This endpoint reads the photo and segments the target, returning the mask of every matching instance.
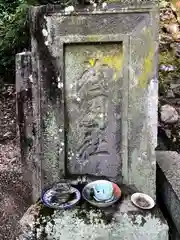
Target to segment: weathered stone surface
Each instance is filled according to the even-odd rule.
[[[100,43],[102,44],[90,45],[67,46],[65,52],[65,68],[66,90],[67,107],[69,119],[69,128],[67,137],[68,151],[68,167],[70,174],[88,174],[105,176],[114,178],[121,177],[122,162],[120,154],[121,140],[121,129],[120,125],[121,117],[121,100],[122,68],[123,59],[122,50],[122,44],[118,44]]]
[[[81,207],[77,207],[74,209],[66,211],[55,211],[52,216],[47,216],[40,218],[42,220],[36,219],[37,223],[35,225],[37,226],[36,233],[33,230],[33,226],[29,232],[29,236],[33,232],[36,234],[31,236],[38,240],[42,239],[46,240],[55,239],[63,240],[80,239],[93,239],[91,240],[103,239],[110,240],[121,239],[136,240],[134,239],[142,240],[146,239],[151,240],[168,240],[168,227],[162,216],[157,208],[151,211],[142,211],[138,209],[132,204],[130,200],[130,196],[127,196],[122,202],[115,206],[107,209],[101,210],[90,208],[84,203]]]
[[[157,43],[157,39],[156,16],[154,15],[154,22],[150,26],[150,19],[146,18],[146,24],[149,26],[145,28],[143,20],[136,28],[130,38],[130,52],[129,77],[130,77],[129,81],[128,114],[127,112],[128,120],[128,152],[127,171],[128,181],[142,191],[154,196],[155,196],[155,175],[156,161],[154,149],[157,147],[157,112],[158,92],[157,69],[157,51],[158,47]]]
[[[18,136],[20,140],[21,156],[22,169],[24,180],[25,182],[29,182],[29,184],[33,190],[33,186],[32,175],[34,170],[33,165],[33,161],[32,157],[34,136],[33,133],[33,120],[32,97],[32,71],[31,52],[24,52],[16,55],[16,101],[17,123],[17,130]]]
[[[21,240],[30,239],[34,239],[33,232],[36,220],[38,218],[40,209],[40,205],[36,204],[35,204],[30,207],[29,208],[25,213],[21,219],[19,223],[20,227],[20,231],[19,235],[17,239]]]
[[[169,225],[173,224],[175,227],[173,235],[178,235],[180,238],[180,220],[179,216],[180,212],[180,156],[177,152],[167,151],[157,151],[156,155],[157,155],[158,170],[157,173],[157,191],[158,199],[162,205],[169,214],[169,221],[170,219]],[[171,239],[176,239],[175,237]]]
[[[166,94],[166,97],[169,98],[175,98],[175,95],[172,89],[169,89]]]
[[[76,5],[74,4],[79,4],[83,5],[85,4],[89,4],[91,3],[92,5],[92,1],[89,0],[69,0],[71,1],[65,0],[39,0],[39,3],[43,5],[46,4],[50,3],[52,4],[56,4],[60,5],[59,4],[63,6],[67,6],[67,4],[70,5],[68,4]],[[139,4],[143,6],[143,5],[156,4],[159,2],[155,0],[127,0],[126,2],[125,0],[126,6],[129,5],[134,6],[139,5]],[[103,2],[112,3],[118,3],[122,1],[118,0],[106,0]],[[102,3],[102,1],[98,0],[94,0],[93,2],[97,3],[96,4],[95,6]]]
[[[172,106],[167,104],[162,106],[161,107],[161,121],[165,122],[166,123],[176,123],[178,121],[179,117],[179,115],[175,108]]]
[[[42,13],[35,8],[37,10],[36,15],[32,15],[32,19],[37,20],[34,24],[34,28],[32,28],[32,46],[33,86],[32,85],[33,92],[32,96],[33,100],[33,106],[34,128],[35,132],[34,151],[33,159],[36,170],[35,174],[33,175],[34,179],[34,199],[38,199],[44,186],[58,180],[64,176],[64,160],[65,162],[64,149],[65,145],[64,138],[64,100],[62,86],[62,80],[63,71],[60,70],[59,59],[60,52],[59,51],[55,57],[45,43],[47,37],[44,36],[46,31],[42,31],[46,21]]]
[[[115,10],[113,4],[108,4],[107,10],[100,6],[96,9],[92,8],[76,9],[70,15],[56,6],[34,7],[31,12],[32,52],[33,74],[33,111],[35,122],[35,152],[34,157],[37,171],[36,177],[37,187],[35,187],[37,197],[40,191],[45,184],[58,180],[68,174],[88,174],[104,176],[105,175],[116,181],[133,184],[140,190],[149,194],[155,198],[155,155],[154,150],[157,143],[157,80],[156,76],[158,37],[156,9],[149,8],[145,10],[128,8],[124,11],[121,4],[117,4]],[[81,43],[86,42],[86,46]]]

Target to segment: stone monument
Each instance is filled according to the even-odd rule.
[[[156,198],[156,163],[155,150],[157,143],[157,115],[158,93],[157,71],[158,43],[158,17],[157,4],[152,1],[141,1],[121,2],[117,0],[83,7],[76,6],[62,9],[57,5],[38,6],[31,9],[31,28],[32,44],[30,53],[17,54],[17,109],[18,115],[25,111],[19,120],[21,144],[23,148],[22,155],[25,177],[31,182],[33,199],[35,202],[39,197],[44,186],[64,178],[71,179],[82,176],[107,178],[127,187],[131,186],[138,190]],[[157,208],[154,212],[143,215],[141,211],[131,205],[128,197],[113,213],[116,223],[114,232],[107,233],[109,237],[103,235],[90,239],[149,239],[168,240],[168,228]],[[73,236],[67,235],[66,240],[75,237],[77,219],[69,222],[73,217],[71,212],[62,218],[66,223],[62,226],[56,226],[64,234],[73,233]],[[90,238],[87,234],[82,236]],[[109,214],[107,209],[104,214]],[[87,229],[83,224],[82,229]],[[19,102],[23,102],[23,108]],[[71,231],[68,230],[71,225]],[[28,121],[31,117],[32,121]]]
[[[28,108],[33,119],[28,138],[25,133],[23,138],[33,143],[31,147],[31,163],[28,168],[32,171],[33,179],[33,198],[37,199],[43,186],[65,177],[86,175],[99,176],[105,176],[117,182],[135,186],[138,190],[149,194],[155,198],[155,179],[156,167],[155,150],[157,139],[157,97],[158,93],[157,80],[158,22],[157,8],[143,3],[139,9],[137,4],[124,6],[120,3],[108,3],[98,6],[89,6],[85,8],[76,8],[71,11],[51,5],[31,8],[31,24],[32,46],[31,53],[17,54],[17,86],[21,86],[25,78],[29,87],[27,93],[30,91],[32,95],[32,106]],[[29,59],[28,70],[24,71],[26,64],[21,59]],[[28,72],[29,78],[21,71]]]
[[[76,7],[72,10],[63,10],[57,5],[50,5],[31,8],[31,26],[32,46],[31,53],[23,53],[30,56],[29,60],[32,67],[29,71],[29,84],[32,94],[32,108],[33,124],[29,127],[33,130],[28,139],[32,139],[30,168],[33,176],[33,199],[37,199],[42,189],[45,185],[66,177],[87,175],[92,176],[105,176],[114,181],[128,185],[134,185],[137,189],[150,195],[155,199],[155,179],[156,167],[155,150],[157,139],[157,97],[158,93],[157,80],[158,18],[156,4],[153,8],[143,2],[140,9],[136,2],[125,7],[120,3],[108,3],[100,5],[83,8]],[[24,64],[22,60],[17,60],[17,82],[23,80],[22,68],[19,64]],[[17,59],[26,57],[20,54]]]

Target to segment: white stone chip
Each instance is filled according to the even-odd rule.
[[[42,33],[44,37],[47,37],[48,35],[48,33],[46,29],[42,29]]]
[[[74,11],[74,7],[73,6],[69,6],[64,9],[64,10],[66,14],[69,14]]]

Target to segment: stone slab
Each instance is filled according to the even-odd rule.
[[[70,210],[62,211],[55,211],[51,217],[42,217],[42,219],[37,221],[38,228],[36,231],[36,240],[41,239],[43,233],[46,237],[43,239],[52,240],[50,239],[59,240],[83,239],[102,240],[117,240],[121,239],[134,240],[168,240],[168,227],[161,213],[157,206],[151,211],[143,211],[137,208],[132,204],[130,200],[130,196],[126,196],[120,203],[111,207],[105,210],[102,210],[91,207],[88,204],[84,203],[80,206]],[[27,219],[31,219],[30,217],[26,215],[21,223],[27,223]],[[32,220],[28,224],[32,227],[33,225]],[[45,228],[43,228],[43,223],[47,223]],[[38,225],[39,221],[42,225]],[[23,240],[23,236],[19,240]],[[27,231],[26,234],[27,237]]]
[[[122,8],[121,4],[113,5],[109,4],[105,10],[101,5],[97,9],[89,8],[75,8],[74,12],[68,13],[64,10],[60,9],[56,6],[48,6],[32,7],[31,14],[32,52],[33,74],[33,97],[35,104],[33,110],[34,117],[36,121],[35,127],[36,133],[35,139],[36,149],[34,156],[39,168],[39,190],[48,183],[51,183],[72,173],[81,174],[107,175],[112,177],[114,181],[121,182],[128,184],[134,184],[138,189],[150,195],[155,199],[155,184],[156,162],[154,149],[157,143],[157,95],[158,97],[157,69],[158,30],[157,26],[158,20],[157,10],[155,6],[145,9],[140,7],[135,9],[130,7]],[[122,61],[116,58],[112,60],[111,56],[106,56],[106,65],[111,66],[115,75],[123,76],[114,80],[114,85],[121,83],[121,91],[115,98],[121,102],[120,117],[118,124],[118,132],[116,126],[112,126],[113,136],[116,143],[111,149],[115,152],[107,159],[102,155],[100,160],[92,158],[92,161],[88,158],[80,164],[74,158],[72,170],[68,168],[69,158],[68,153],[74,156],[77,154],[76,149],[71,149],[72,145],[68,141],[76,131],[72,133],[71,126],[74,119],[71,113],[73,110],[72,105],[69,101],[66,90],[70,83],[67,77],[68,74],[74,77],[76,61],[72,62],[71,69],[66,68],[67,46],[78,45],[78,52],[86,54],[87,50],[82,43],[90,44],[94,46],[107,43],[112,45],[118,43],[122,44],[123,59],[122,68],[118,62]],[[95,60],[101,58],[94,53],[95,57],[89,59],[89,66],[84,70],[88,71]],[[71,48],[69,55],[71,52],[70,62],[75,55]],[[78,76],[75,80],[76,84],[80,82]],[[114,155],[119,155],[118,159],[114,159]],[[93,151],[91,144],[90,145],[89,151]],[[75,96],[74,102],[80,98]],[[112,91],[111,86],[107,91]],[[107,165],[104,160],[109,160]],[[79,140],[83,141],[83,135]],[[97,109],[94,104],[94,111]],[[75,145],[78,142],[73,140]],[[114,71],[116,66],[118,71]],[[118,145],[118,149],[114,148]]]
[[[32,71],[31,52],[23,52],[16,55],[16,102],[17,126],[17,130],[18,140],[20,141],[21,155],[21,162],[22,166],[23,180],[29,184],[32,190],[34,185],[32,177],[35,172],[33,165],[32,153],[33,151],[33,120],[32,97],[32,84],[31,79],[32,75]]]
[[[157,171],[157,194],[160,204],[161,204],[165,207],[165,211],[167,211],[168,217],[172,223],[175,227],[172,228],[174,228],[173,233],[179,236],[180,237],[180,217],[179,219],[180,213],[180,156],[177,152],[169,151],[158,151],[156,152],[158,168]],[[180,238],[173,238],[174,239],[180,239]]]
[[[122,68],[123,56],[121,43],[102,43],[100,44],[89,44],[67,45],[65,52],[65,69],[66,91],[66,104],[68,113],[69,127],[67,137],[68,161],[68,169],[70,174],[85,174],[98,175],[115,178],[121,178],[122,161],[120,152],[121,150],[121,129],[120,125],[121,119],[121,98]]]

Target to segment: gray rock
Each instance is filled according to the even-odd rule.
[[[20,234],[16,240],[24,240],[28,239],[33,240],[33,232],[35,225],[36,218],[38,217],[40,209],[40,206],[37,204],[33,204],[35,205],[31,205],[31,206],[25,213],[21,219],[19,223],[20,225]]]
[[[173,91],[174,89],[179,87],[180,85],[180,84],[176,83],[172,83],[171,82],[170,87]]]
[[[176,84],[177,86],[172,89],[173,92],[176,97],[179,97],[180,95],[180,84]]]
[[[45,216],[40,219],[36,219],[36,225],[31,223],[33,220],[27,213],[24,217],[23,223],[30,223],[34,227],[29,226],[24,233],[25,238],[20,237],[16,240],[39,240],[43,239],[66,240],[76,239],[83,240],[95,240],[110,239],[115,240],[119,239],[138,240],[168,240],[168,232],[169,228],[158,207],[156,205],[153,211],[143,212],[132,204],[130,199],[131,195],[129,195],[124,199],[115,207],[105,208],[100,210],[94,209],[86,209],[86,202],[81,208],[77,207],[68,211],[54,211],[54,213],[51,217]],[[106,223],[106,219],[110,220],[109,224]]]
[[[170,105],[166,104],[167,105],[163,105],[161,108],[161,121],[162,121],[166,123],[174,123],[178,121],[179,117],[179,115],[175,108]]]
[[[157,193],[159,197],[159,201],[163,201],[163,203],[165,206],[169,214],[168,220],[172,220],[169,223],[169,227],[172,228],[171,231],[171,235],[172,235],[170,239],[176,240],[180,240],[180,220],[179,216],[180,212],[180,156],[177,152],[171,151],[158,151],[156,152],[157,162],[159,167],[157,169]]]
[[[166,94],[166,97],[169,98],[175,98],[175,97],[174,93],[172,89],[169,89]]]

